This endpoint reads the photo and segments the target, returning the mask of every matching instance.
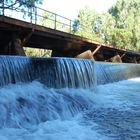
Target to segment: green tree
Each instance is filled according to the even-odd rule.
[[[0,4],[3,5],[3,2],[5,4],[5,8],[6,8],[14,7],[15,5],[15,8],[19,7],[30,8],[35,6],[35,4],[41,4],[42,2],[42,0],[0,0]]]
[[[131,43],[132,33],[129,31],[125,29],[114,28],[110,35],[108,39],[109,41],[109,43],[110,41],[112,45],[122,49],[131,49]]]
[[[86,8],[80,10],[77,18],[74,22],[73,27],[73,33],[87,38],[102,42],[104,41],[106,43],[110,45],[116,46],[120,48],[125,49],[140,50],[140,27],[139,29],[140,21],[140,1],[138,0],[118,0],[115,5],[114,5],[106,12],[102,14],[100,14],[88,7],[84,7]]]
[[[100,25],[101,35],[104,40],[105,43],[110,44],[111,44],[111,42],[110,37],[113,31],[114,31],[115,25],[115,19],[112,17],[114,16],[112,16],[107,12],[106,12],[102,14],[102,24]]]
[[[116,4],[113,6],[112,7],[109,11],[109,12],[115,19],[116,23],[116,27],[120,29],[125,29],[132,33],[131,44],[132,47],[130,48],[136,50],[140,50],[140,27],[139,29],[140,21],[140,1],[138,0],[118,0]]]
[[[43,49],[31,48],[26,48],[28,47],[24,48],[25,53],[27,56],[31,56],[44,57],[51,57],[51,55],[52,51],[50,50]]]
[[[35,15],[36,10],[35,6],[38,4],[42,4],[42,1],[44,0],[0,0],[0,13],[2,14],[6,14],[8,9],[8,13],[10,13],[14,11],[18,11],[19,13],[19,11],[24,15],[22,15],[24,19],[26,15],[26,17],[31,17],[32,20],[33,16],[34,15]]]
[[[102,22],[100,14],[99,14],[95,11],[89,7],[86,6],[85,8],[80,10],[78,15],[77,19],[75,19],[73,26],[73,33],[80,36],[85,37],[89,39],[95,39],[93,40],[98,41],[103,42],[103,41],[100,36],[101,35],[100,33],[100,29],[99,31],[101,23]]]

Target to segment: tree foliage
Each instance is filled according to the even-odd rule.
[[[131,43],[132,33],[129,31],[125,29],[114,28],[110,35],[108,39],[112,44],[112,45],[122,49],[131,49]]]
[[[99,28],[100,30],[99,26],[101,25],[100,22],[102,22],[99,14],[95,11],[89,7],[86,6],[85,8],[80,10],[78,15],[77,19],[75,19],[73,26],[73,33],[80,36],[85,37],[89,39],[93,39],[97,41],[103,42],[100,36],[100,32]]]
[[[102,41],[103,39],[104,43],[106,43],[124,49],[140,50],[140,27],[139,29],[140,21],[140,1],[138,0],[118,0],[115,5],[112,6],[107,12],[100,14],[88,7],[84,7],[86,8],[80,10],[78,16],[75,20],[74,24],[73,25],[73,32],[78,35],[82,36],[99,41],[99,40]]]
[[[28,47],[24,48],[25,53],[27,56],[31,56],[44,57],[51,57],[51,55],[52,51],[50,50],[43,49],[31,48],[26,48]]]
[[[5,8],[8,8],[16,6],[16,7],[20,7],[31,8],[35,6],[37,4],[41,4],[42,2],[42,0],[0,0],[0,4],[2,5],[5,4]]]
[[[132,33],[131,43],[131,47],[132,46],[134,50],[139,50],[140,48],[140,27],[139,29],[140,21],[140,1],[138,0],[118,0],[116,4],[117,5],[112,6],[112,7],[109,11],[109,12],[115,19],[116,23],[116,27],[120,29],[122,28],[123,29],[127,30],[127,31]]]

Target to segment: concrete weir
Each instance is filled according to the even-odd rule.
[[[99,62],[95,62],[96,74],[97,81],[97,85],[110,83],[115,82],[121,81],[122,80],[126,80],[132,78],[139,77],[140,75],[140,64],[134,64],[130,63],[132,64],[126,63],[115,63]]]
[[[66,88],[64,87],[73,88],[91,88],[95,87],[96,83],[99,85],[101,84],[105,84],[122,80],[124,80],[140,76],[140,65],[138,64],[113,63],[102,62],[98,62],[84,59],[66,58],[37,58],[31,57],[11,56],[0,56],[0,80],[1,78],[0,86],[3,86],[12,83],[14,84],[20,82],[30,82],[36,80],[48,86],[48,87],[57,88]]]

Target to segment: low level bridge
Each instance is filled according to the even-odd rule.
[[[98,42],[81,37],[73,34],[72,29],[73,21],[61,16],[56,14],[37,7],[35,7],[34,12],[30,11],[30,13],[28,10],[28,15],[25,19],[25,12],[24,12],[20,9],[16,9],[12,8],[6,9],[3,8],[0,12],[0,55],[19,55],[23,53],[17,53],[21,51],[15,51],[20,47],[29,47],[34,48],[47,49],[52,50],[52,56],[55,57],[76,57],[80,54],[89,50],[90,50],[95,60],[100,61],[115,61],[113,60],[120,62],[120,58],[122,62],[128,62],[139,63],[140,61],[140,53],[126,50],[119,49],[105,44],[101,44]],[[41,15],[45,12],[51,14],[51,18],[46,17]],[[41,22],[42,18],[44,22],[45,20],[45,25]],[[63,27],[65,27],[65,30],[63,30]]]

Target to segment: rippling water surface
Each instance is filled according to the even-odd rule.
[[[140,78],[137,78],[110,84],[101,85],[94,89],[87,90],[81,89],[58,89],[48,88],[44,85],[36,81],[29,83],[21,83],[13,85],[9,85],[4,87],[0,89],[0,140],[64,140],[140,140]]]

